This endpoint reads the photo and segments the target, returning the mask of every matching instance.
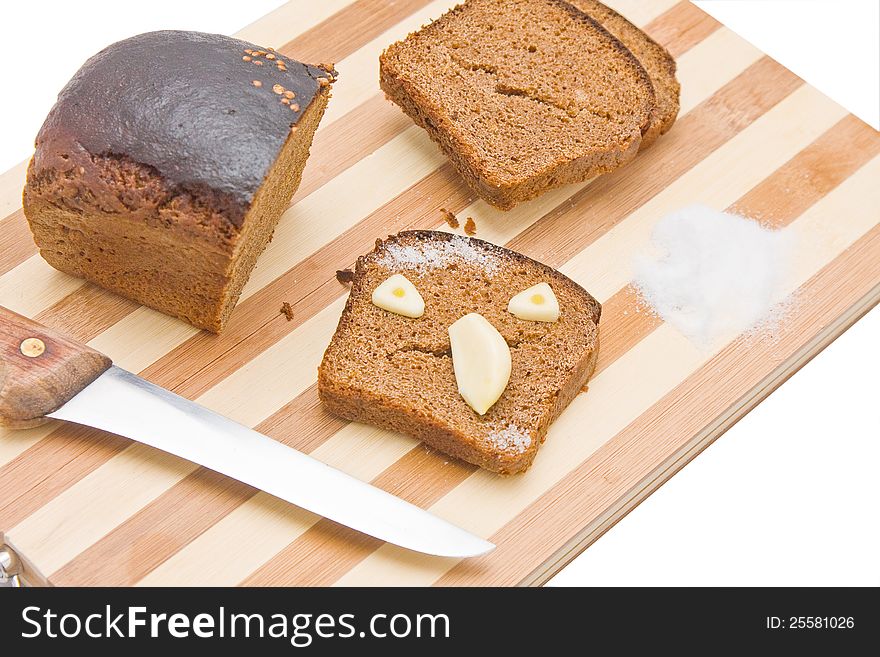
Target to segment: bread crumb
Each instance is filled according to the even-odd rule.
[[[467,217],[464,228],[464,232],[469,236],[473,236],[476,235],[477,231],[476,225],[472,217]]]
[[[292,307],[289,303],[284,301],[280,310],[280,314],[284,315],[287,321],[293,321],[294,315]]]
[[[440,211],[444,218],[444,219],[449,226],[454,229],[459,227],[459,222],[457,218],[454,213],[444,208],[441,208]]]
[[[344,269],[342,270],[337,270],[336,275],[338,282],[344,285],[350,285],[354,278],[354,272],[350,269]]]

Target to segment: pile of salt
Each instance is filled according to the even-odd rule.
[[[792,239],[786,230],[769,230],[753,220],[698,205],[683,208],[664,217],[656,224],[652,236],[653,254],[639,255],[634,263],[634,282],[643,298],[663,320],[670,323],[689,339],[701,346],[710,346],[718,340],[752,330],[776,316],[785,294],[784,285],[792,250]]]

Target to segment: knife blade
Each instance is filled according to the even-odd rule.
[[[5,398],[0,401],[0,419],[17,421],[21,427],[43,400],[36,388],[38,383],[54,395],[87,367],[65,353],[71,349],[106,360],[86,386],[60,398],[67,400],[44,416],[101,429],[146,444],[238,480],[309,511],[376,538],[415,551],[438,556],[463,558],[485,554],[495,545],[401,499],[120,368],[96,352],[0,307],[0,390]],[[34,360],[55,377],[40,376],[27,366]],[[67,367],[66,372],[54,361],[40,358],[53,357]],[[9,383],[15,378],[21,380],[16,386]],[[10,329],[10,317],[18,324]],[[44,346],[34,348],[34,339]]]

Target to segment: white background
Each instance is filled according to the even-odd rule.
[[[880,307],[859,322],[553,579],[553,585],[880,585],[880,382]],[[5,103],[0,104],[0,172],[29,157],[35,135],[58,90],[87,57],[109,43],[142,31],[170,28],[232,33],[279,5],[277,0],[215,1],[152,0],[146,4],[115,2],[57,2],[3,3],[0,33],[5,55],[0,61]],[[718,0],[697,4],[871,124],[878,128],[880,46],[878,42],[880,4],[875,0]]]

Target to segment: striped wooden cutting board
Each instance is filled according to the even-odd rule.
[[[611,4],[669,48],[678,61],[683,107],[675,129],[625,169],[587,184],[565,187],[504,214],[474,201],[438,150],[377,88],[377,60],[380,49],[448,9],[456,0],[330,0],[321,3],[291,2],[238,34],[304,61],[335,61],[341,74],[296,197],[264,253],[223,336],[213,336],[52,270],[36,253],[19,206],[25,164],[0,177],[0,304],[74,335],[134,372],[416,503],[497,543],[498,549],[486,558],[464,561],[426,557],[382,544],[184,461],[100,431],[56,424],[19,432],[0,432],[0,533],[25,561],[31,581],[67,585],[247,584],[539,584],[587,546],[877,302],[880,291],[880,135],[693,6],[677,0],[615,0]],[[347,291],[333,277],[382,236],[412,227],[442,227],[441,206],[477,220],[478,236],[519,250],[561,269],[603,301],[603,345],[596,377],[555,424],[532,469],[524,476],[502,478],[440,456],[407,437],[336,419],[319,408],[314,373],[337,321]],[[695,202],[738,211],[798,235],[798,256],[788,286],[798,296],[795,308],[773,340],[730,339],[703,351],[642,309],[628,285],[630,257],[645,242],[656,219],[674,208]],[[293,306],[292,322],[277,312],[284,300]]]

